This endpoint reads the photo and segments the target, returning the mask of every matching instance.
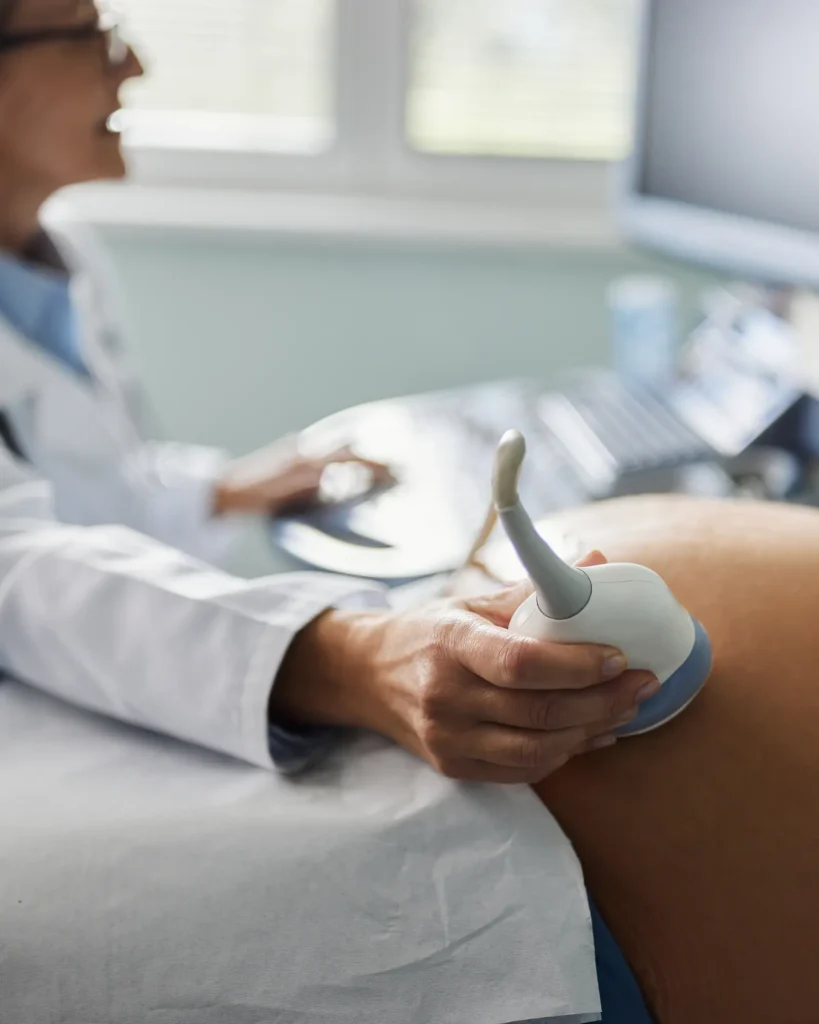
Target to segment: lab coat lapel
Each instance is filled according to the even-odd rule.
[[[114,456],[135,440],[135,428],[115,395],[108,392],[103,384],[95,378],[87,379],[69,371],[53,357],[41,350],[0,319],[0,406],[8,415],[13,429],[24,450],[34,458],[45,452],[70,452],[74,458],[79,453]]]
[[[119,416],[127,421],[130,439],[158,438],[157,425],[149,409],[144,391],[131,365],[121,309],[122,303],[118,281],[93,232],[83,225],[58,220],[48,224],[49,235],[71,275],[72,297],[79,321],[81,353],[101,395],[107,400],[110,410],[117,410]]]

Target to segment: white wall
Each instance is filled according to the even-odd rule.
[[[104,236],[119,271],[131,323],[134,358],[144,377],[166,437],[220,445],[240,454],[347,405],[381,397],[513,375],[529,375],[548,381],[563,368],[608,360],[605,285],[620,273],[649,270],[673,273],[682,286],[689,321],[706,277],[623,252],[533,251],[388,244],[293,242],[207,233],[108,231]],[[252,523],[229,568],[242,575],[255,576],[288,568],[287,560],[272,549],[262,523]]]
[[[699,289],[709,280],[702,275],[627,252],[530,251],[389,244],[294,242],[253,237],[228,239],[217,234],[119,232],[105,236],[121,276],[133,329],[134,351],[168,436],[221,444],[241,452],[347,405],[379,397],[511,375],[531,375],[547,381],[564,367],[608,360],[605,285],[619,273],[648,270],[670,271],[681,283],[689,322]]]

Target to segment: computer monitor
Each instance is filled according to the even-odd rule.
[[[815,0],[646,0],[641,35],[635,150],[625,166],[618,206],[619,221],[628,240],[765,285],[819,287],[819,2]]]

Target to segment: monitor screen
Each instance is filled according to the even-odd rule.
[[[642,154],[641,182],[644,193],[744,216],[819,232],[819,4],[813,0],[661,0],[655,4],[650,23],[649,68],[646,96],[645,147]]]
[[[636,235],[673,249],[675,233],[681,235],[680,243],[695,258],[700,245],[704,262],[727,264],[753,256],[769,277],[819,277],[819,267],[806,243],[819,243],[819,0],[648,0],[642,61],[636,147],[629,182],[630,198],[646,203],[635,221]],[[767,237],[747,234],[750,224],[780,231]],[[683,211],[699,212],[698,222],[680,220]],[[655,222],[646,219],[649,212],[661,218]],[[726,220],[707,220],[709,212]]]

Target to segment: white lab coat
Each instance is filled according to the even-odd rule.
[[[65,221],[52,223],[48,230],[72,276],[72,291],[81,326],[80,347],[92,379],[83,379],[14,330],[0,315],[0,403],[27,458],[52,485],[57,516],[64,522],[88,525],[115,523],[128,526],[216,565],[225,565],[241,533],[238,522],[212,517],[213,488],[228,458],[225,452],[208,447],[151,441],[144,396],[130,369],[117,310],[117,291],[91,235],[78,226]]]
[[[197,490],[204,478],[187,456],[144,446],[128,408],[123,375],[99,376],[97,393],[72,380],[47,357],[7,332],[0,350],[0,408],[15,408],[15,427],[51,469],[49,482],[0,447],[0,675],[9,675],[0,690],[0,1019],[31,1024],[142,1024],[243,1024],[251,1020],[319,1024],[485,1024],[544,1017],[575,1023],[598,1019],[599,1006],[589,912],[578,861],[558,826],[526,787],[461,787],[397,748],[372,737],[336,751],[315,775],[293,783],[273,771],[251,771],[241,761],[270,769],[267,702],[282,659],[295,634],[326,607],[385,603],[382,589],[342,578],[303,573],[245,582],[123,525],[67,525],[54,515],[54,492],[79,520],[99,518],[104,507],[122,520],[182,542],[191,528],[200,549],[211,545]],[[106,459],[115,471],[102,489],[93,473]],[[230,755],[218,758],[166,737]],[[100,366],[113,366],[113,356],[96,354]]]
[[[49,484],[39,480],[0,449],[0,669],[74,704],[231,755],[260,766],[271,767],[267,733],[267,704],[279,665],[295,634],[326,608],[354,603],[384,603],[381,590],[348,579],[307,573],[288,574],[250,582],[240,580],[122,526],[81,527],[61,524],[53,517]]]
[[[94,380],[83,380],[8,327],[0,323],[0,405],[33,466],[19,464],[0,444],[0,668],[75,704],[269,767],[266,706],[278,667],[294,635],[323,610],[337,604],[383,601],[380,590],[353,581],[316,574],[290,574],[248,584],[209,567],[226,545],[225,525],[211,520],[210,491],[219,454],[206,449],[146,442],[140,426],[140,392],[128,373],[106,303],[106,288],[99,289],[90,275],[78,269],[73,285],[86,327],[84,352]],[[74,244],[62,235],[64,251]]]

